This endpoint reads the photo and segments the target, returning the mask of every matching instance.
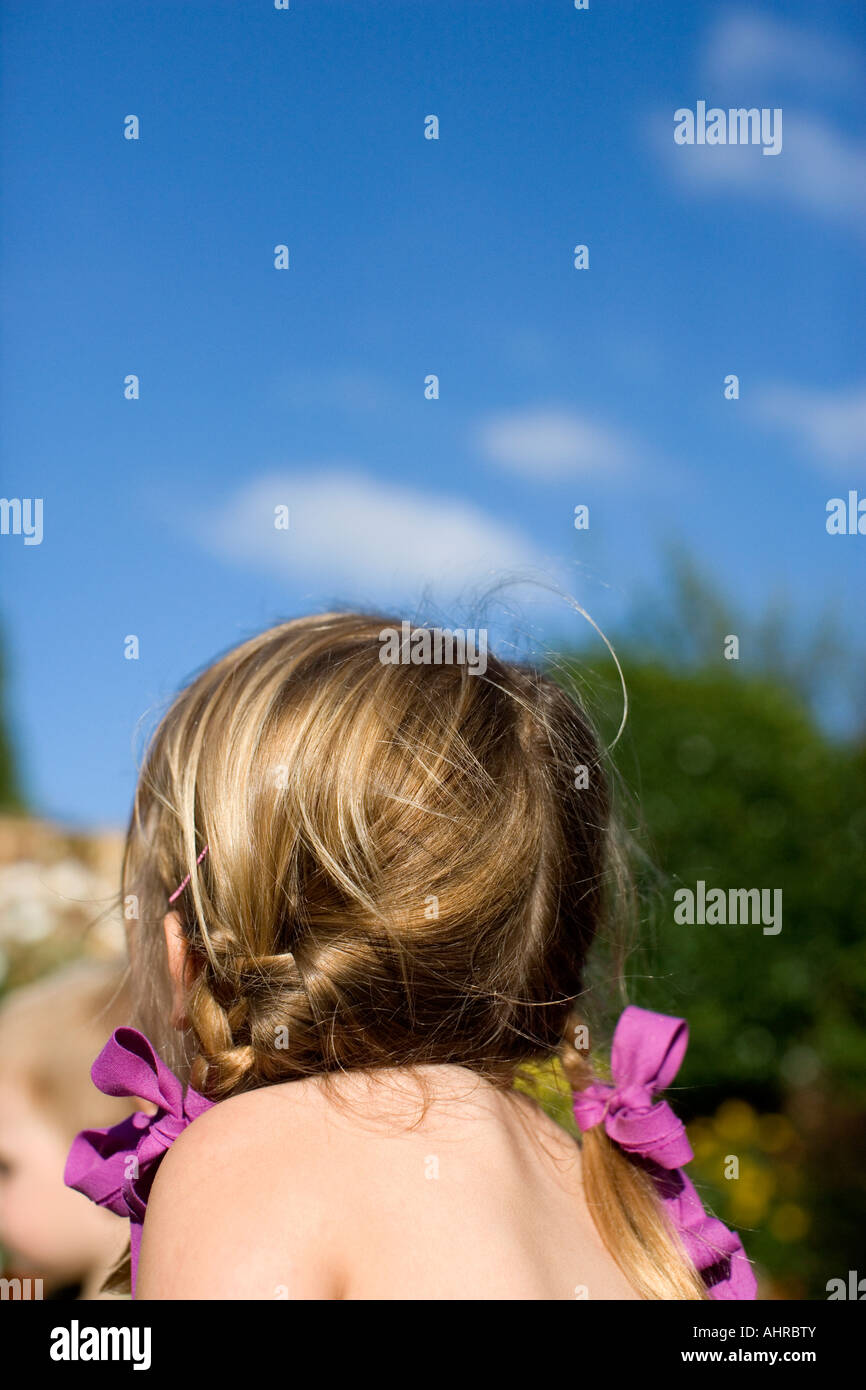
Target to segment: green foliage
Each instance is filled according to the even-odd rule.
[[[787,627],[779,613],[747,629],[680,556],[674,566],[674,599],[614,643],[629,691],[629,723],[610,760],[616,769],[620,809],[633,835],[642,909],[641,946],[628,962],[628,998],[635,1004],[688,1018],[690,1048],[671,1097],[679,1113],[697,1127],[695,1176],[722,1217],[742,1226],[748,1248],[776,1283],[777,1295],[825,1297],[825,1282],[857,1264],[850,1234],[866,1217],[862,1180],[866,1143],[858,1117],[866,1100],[866,855],[866,747],[855,699],[853,734],[832,738],[815,713],[827,688],[857,691],[850,654],[824,630],[811,644]],[[761,924],[687,925],[674,921],[675,891],[700,881],[710,888],[782,889],[782,930],[765,936]],[[571,673],[592,695],[591,710],[609,740],[620,723],[621,693],[617,679],[574,658]],[[723,640],[730,632],[741,635],[740,660],[724,660]],[[726,1181],[726,1156],[741,1158],[740,1178]],[[637,630],[654,632],[653,649]]]
[[[631,708],[629,738],[617,752],[619,768],[634,790],[651,855],[668,877],[666,886],[643,883],[655,890],[650,912],[660,978],[638,984],[636,1002],[685,1008],[694,1032],[686,1072],[706,1085],[751,1090],[759,1100],[777,1101],[781,1087],[822,1080],[866,1099],[866,940],[860,924],[860,906],[866,897],[866,783],[863,750],[835,745],[817,728],[797,698],[764,678],[748,679],[733,664],[715,672],[675,673],[656,666],[628,667]],[[674,890],[694,886],[700,878],[710,887],[782,889],[782,930],[766,936],[760,925],[678,925],[674,920]]]

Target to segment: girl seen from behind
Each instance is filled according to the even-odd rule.
[[[131,1220],[131,1262],[114,1280],[131,1279],[138,1298],[753,1299],[755,1281],[737,1235],[706,1214],[682,1166],[692,1157],[682,1125],[657,1093],[673,1081],[688,1040],[684,1021],[627,1007],[616,1029],[609,1082],[594,1077],[587,1043],[584,976],[593,940],[609,943],[626,878],[598,740],[580,704],[545,674],[489,655],[483,675],[462,664],[421,665],[383,661],[380,635],[393,619],[343,612],[308,617],[272,628],[218,659],[178,696],[155,733],[141,772],[127,843],[122,893],[135,907],[129,941],[137,1028],[117,1029],[93,1070],[98,1086],[155,1103],[152,1121],[78,1136],[67,1165],[67,1182]],[[526,1066],[556,1060],[571,1084],[580,1143],[515,1085]]]

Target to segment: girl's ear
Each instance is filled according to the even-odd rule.
[[[166,914],[163,924],[166,944],[168,969],[173,988],[171,1026],[179,1030],[186,1026],[184,1008],[186,991],[191,982],[192,962],[190,958],[188,943],[184,933],[179,915],[173,911]]]

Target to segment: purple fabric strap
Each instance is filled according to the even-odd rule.
[[[612,1086],[598,1081],[574,1097],[574,1114],[581,1131],[602,1123],[613,1141],[649,1168],[688,1253],[703,1276],[711,1299],[747,1300],[756,1298],[756,1281],[738,1236],[705,1212],[695,1188],[681,1168],[694,1157],[683,1126],[666,1102],[654,1102],[655,1093],[669,1085],[678,1071],[688,1042],[686,1021],[629,1006],[623,1013],[614,1034],[612,1053]],[[130,1027],[117,1028],[92,1066],[93,1084],[106,1095],[140,1098],[158,1107],[153,1116],[137,1111],[119,1124],[105,1129],[81,1131],[74,1140],[66,1161],[64,1183],[130,1221],[131,1273],[133,1297],[146,1202],[160,1161],[184,1128],[214,1104],[189,1087],[186,1091],[143,1034]]]
[[[717,1219],[707,1214],[690,1178],[681,1170],[694,1156],[683,1125],[666,1101],[655,1101],[655,1094],[668,1087],[680,1068],[689,1040],[686,1021],[629,1005],[621,1016],[614,1033],[611,1057],[612,1085],[597,1081],[574,1096],[574,1115],[582,1132],[602,1123],[609,1137],[650,1172],[690,1258],[703,1277],[710,1300],[755,1300],[757,1282],[738,1235]]]
[[[132,1027],[117,1028],[94,1063],[90,1073],[96,1088],[108,1095],[140,1098],[158,1107],[154,1116],[138,1111],[111,1128],[81,1131],[74,1140],[65,1165],[64,1182],[70,1187],[130,1221],[131,1280],[134,1297],[139,1250],[147,1200],[160,1160],[185,1127],[214,1104],[189,1087],[184,1095],[180,1081],[161,1060],[146,1037]]]

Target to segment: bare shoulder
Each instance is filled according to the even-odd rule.
[[[574,1139],[523,1097],[492,1092],[461,1068],[434,1067],[426,1075],[433,1101],[419,1112],[415,1077],[348,1075],[275,1085],[223,1101],[190,1124],[166,1154],[155,1179],[145,1220],[136,1293],[142,1299],[207,1299],[572,1298],[575,1286],[593,1287],[603,1297],[632,1297],[601,1243],[583,1199],[579,1153]]]
[[[204,1113],[183,1131],[162,1160],[148,1200],[136,1286],[137,1299],[231,1298],[250,1299],[339,1297],[339,1205],[327,1172],[334,1145],[324,1099],[314,1083],[299,1082],[262,1089],[225,1100]]]

